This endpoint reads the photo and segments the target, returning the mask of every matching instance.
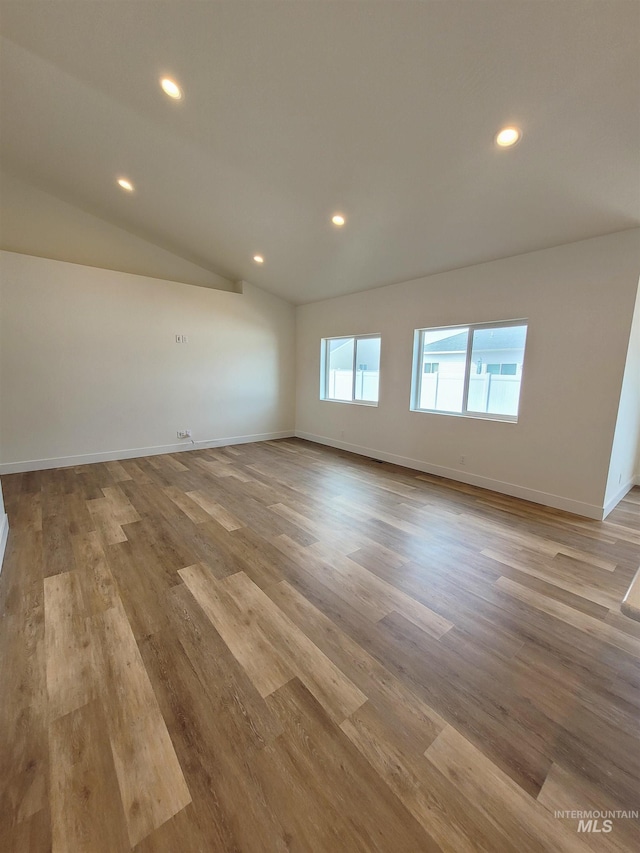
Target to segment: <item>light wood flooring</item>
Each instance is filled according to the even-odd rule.
[[[640,562],[640,489],[634,489],[603,524],[499,495],[293,439],[2,477],[11,530],[0,586],[0,850],[7,853],[120,853],[279,853],[530,851],[628,851],[640,849],[637,819],[615,819],[610,833],[578,831],[578,819],[554,817],[554,811],[640,809],[640,624],[620,613],[620,602]]]

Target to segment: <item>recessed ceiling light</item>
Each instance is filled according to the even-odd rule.
[[[338,227],[342,227],[345,223],[345,221],[346,221],[344,216],[340,214],[336,214],[334,215],[333,215],[331,220],[334,225]]]
[[[264,258],[260,255],[254,255],[253,259],[257,264],[261,264],[264,263]]]
[[[510,147],[516,144],[521,139],[521,131],[515,127],[506,127],[499,131],[495,139],[497,145],[501,147]]]
[[[160,82],[161,87],[165,93],[171,98],[175,100],[180,100],[183,96],[182,90],[175,81],[169,78],[162,78]]]
[[[119,178],[117,181],[118,185],[123,189],[128,192],[132,192],[134,188],[131,182],[125,178]]]

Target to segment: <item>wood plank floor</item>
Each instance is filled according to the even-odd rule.
[[[615,818],[609,832],[578,831],[578,818],[555,816],[556,811],[633,811],[640,808],[640,624],[620,614],[620,602],[640,562],[640,489],[633,490],[604,523],[594,522],[478,489],[292,439],[2,477],[11,530],[0,586],[0,850],[5,851],[190,853],[299,851],[303,853],[452,851],[628,851],[640,849],[638,819]]]

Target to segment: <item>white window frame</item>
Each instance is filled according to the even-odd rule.
[[[360,405],[372,407],[376,407],[379,405],[380,387],[378,387],[378,401],[373,401],[359,400],[355,399],[356,381],[357,340],[380,339],[380,351],[382,348],[381,339],[382,337],[380,333],[370,333],[372,334],[354,335],[338,335],[321,339],[320,400],[327,402],[343,403],[349,405]],[[353,340],[352,387],[352,396],[351,400],[345,400],[334,398],[328,396],[329,362],[329,358],[330,352],[327,343],[333,340]]]
[[[506,328],[516,326],[526,326],[528,331],[528,322],[526,318],[492,322],[449,325],[416,329],[414,333],[414,361],[411,394],[410,410],[415,412],[460,417],[498,421],[512,423],[517,423],[519,414],[514,416],[503,414],[495,414],[471,411],[467,409],[471,369],[474,331],[484,329]],[[461,412],[420,408],[419,403],[421,390],[424,343],[424,333],[449,329],[453,331],[468,329],[468,335]],[[524,371],[523,367],[521,377],[519,404],[522,396],[522,387]]]

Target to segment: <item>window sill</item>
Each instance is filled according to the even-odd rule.
[[[337,403],[349,405],[353,405],[371,407],[378,407],[379,403],[371,401],[349,400],[342,400],[330,398],[322,398],[321,396],[320,401],[322,402]]]
[[[411,407],[410,411],[415,413],[435,415],[469,419],[513,424],[517,424],[518,420],[517,416],[499,415],[486,414],[482,413],[462,412],[453,412],[434,410],[423,409]]]

